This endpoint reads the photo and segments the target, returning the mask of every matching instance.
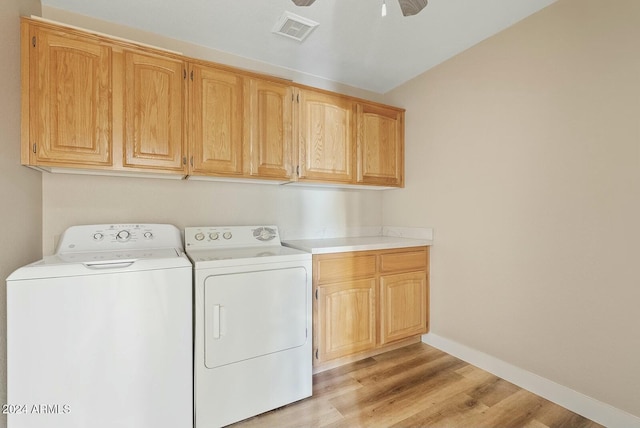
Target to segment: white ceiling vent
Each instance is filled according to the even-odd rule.
[[[277,34],[297,40],[302,41],[319,25],[318,23],[303,17],[285,11],[284,13],[274,27],[272,31]]]

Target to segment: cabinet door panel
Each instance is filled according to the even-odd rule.
[[[183,160],[185,153],[183,119],[184,97],[183,99],[184,83],[183,74],[184,64],[180,59],[164,58],[135,52],[127,51],[125,55],[125,78],[124,93],[125,111],[124,120],[126,140],[124,166],[157,168],[183,171],[185,167]]]
[[[35,46],[31,52],[31,91],[30,96],[31,134],[31,143],[36,144],[35,163],[43,165],[51,164],[92,165],[110,165],[112,161],[111,152],[112,137],[111,114],[112,107],[111,92],[111,48],[94,41],[86,41],[54,31],[34,28],[32,35]]]
[[[381,344],[427,332],[428,302],[428,288],[426,271],[380,276],[381,334]]]
[[[403,186],[404,150],[403,112],[374,105],[360,104],[358,108],[358,126],[357,137],[358,183],[397,186]]]
[[[372,278],[322,286],[318,287],[318,312],[317,330],[318,361],[320,362],[352,354],[374,348],[376,343],[375,336],[376,317],[375,312],[375,290],[376,280]]]
[[[283,85],[276,83],[253,78],[245,80],[245,143],[246,157],[249,161],[249,176],[291,180],[293,169],[292,163],[293,149],[292,121],[293,117],[293,90],[291,86]]]
[[[192,122],[190,144],[193,158],[192,172],[197,174],[224,175],[242,175],[242,132],[243,98],[242,77],[238,74],[200,65],[192,65],[191,102],[189,115]]]
[[[353,182],[354,119],[355,103],[351,100],[318,92],[306,91],[300,91],[300,125],[299,147],[300,153],[299,164],[300,168],[299,175],[300,179],[344,182],[349,183]]]

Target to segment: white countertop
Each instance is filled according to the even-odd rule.
[[[353,237],[310,239],[294,240],[282,241],[283,245],[316,254],[321,254],[341,252],[362,251],[371,250],[401,248],[420,246],[429,246],[433,244],[433,240],[427,239],[419,239],[391,236],[366,236],[364,237]]]

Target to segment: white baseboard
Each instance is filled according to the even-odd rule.
[[[598,423],[611,428],[640,428],[640,418],[547,379],[515,366],[489,355],[435,334],[429,333],[422,337],[423,342],[476,366],[531,392]]]

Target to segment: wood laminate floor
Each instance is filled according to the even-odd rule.
[[[424,343],[419,343],[314,375],[313,396],[309,398],[235,424],[233,428],[248,427],[325,427],[329,428],[356,427],[445,427],[499,428],[516,427],[521,428],[570,427],[601,427],[598,424]]]

